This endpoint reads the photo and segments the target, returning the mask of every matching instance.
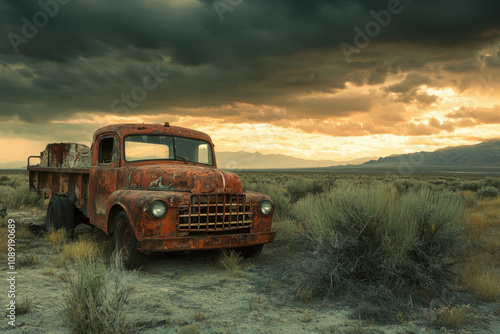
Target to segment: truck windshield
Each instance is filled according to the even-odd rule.
[[[213,159],[211,145],[206,141],[189,138],[169,136],[153,135],[130,135],[125,138],[124,145],[125,160],[129,162],[149,160],[178,160],[186,162],[193,162],[213,166]]]

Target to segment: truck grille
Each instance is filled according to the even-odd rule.
[[[252,222],[252,214],[250,204],[246,202],[246,195],[222,194],[217,195],[192,195],[191,200],[191,205],[180,206],[179,211],[179,222],[178,229],[185,231],[220,231],[236,229],[249,228]]]

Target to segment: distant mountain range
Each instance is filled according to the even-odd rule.
[[[378,167],[402,165],[423,166],[459,166],[463,167],[484,166],[500,166],[500,139],[493,139],[474,145],[449,147],[430,152],[420,152],[408,154],[394,155],[369,161],[363,164],[362,167]]]
[[[375,157],[368,157],[342,161],[326,160],[311,160],[292,157],[280,154],[270,154],[252,153],[241,151],[237,152],[218,152],[216,155],[218,168],[227,169],[277,169],[310,168],[330,167],[344,165],[358,165],[371,160]]]

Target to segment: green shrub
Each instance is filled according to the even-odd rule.
[[[298,201],[293,210],[293,214],[303,223],[308,237],[315,250],[314,258],[309,260],[300,280],[298,291],[300,295],[329,294],[371,295],[373,299],[385,303],[384,298],[395,299],[391,297],[391,291],[411,287],[425,288],[436,293],[441,292],[443,280],[447,277],[449,262],[445,258],[453,257],[453,251],[463,227],[462,222],[463,206],[459,197],[452,192],[442,193],[433,192],[425,187],[400,195],[397,189],[389,185],[377,184],[368,186],[344,184],[319,196],[308,196]]]
[[[500,180],[499,178],[487,177],[486,177],[484,181],[485,185],[488,186],[494,187],[498,189],[500,188]]]
[[[493,198],[498,196],[499,192],[499,190],[495,187],[491,186],[487,186],[479,189],[476,194],[477,197],[482,199],[483,198]]]
[[[406,179],[396,179],[392,183],[399,193],[401,193],[405,192],[410,188],[414,186],[414,182],[410,180]]]
[[[435,188],[436,187],[432,184],[428,182],[424,181],[416,181],[413,188],[414,190],[419,191],[423,189],[427,189],[431,190]]]
[[[463,191],[469,190],[470,191],[477,191],[480,187],[478,183],[474,181],[466,181],[461,183],[459,189]]]
[[[12,196],[8,205],[9,208],[19,209],[21,206],[30,207],[41,207],[43,204],[43,197],[36,193],[29,190],[27,185],[16,188],[14,188]]]
[[[290,196],[292,202],[295,202],[300,199],[310,194],[317,194],[323,192],[323,187],[318,180],[308,179],[296,179],[286,182],[285,186]]]
[[[27,175],[22,175],[15,174],[7,176],[2,174],[0,181],[0,207],[6,207],[9,209],[18,209],[23,206],[28,207],[41,207],[43,204],[43,198],[35,192],[29,191]]]

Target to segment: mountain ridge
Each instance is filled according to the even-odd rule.
[[[392,155],[387,157],[383,157],[363,163],[362,166],[368,166],[373,167],[387,165],[411,165],[434,166],[500,166],[500,138],[495,138],[477,144],[469,145],[451,146],[438,149],[434,151],[424,151],[406,154]]]
[[[236,152],[217,152],[216,156],[218,168],[227,169],[265,169],[310,168],[330,167],[334,166],[353,165],[359,165],[374,158],[372,157],[368,157],[345,160],[312,160],[297,158],[281,154],[263,154],[258,152],[252,153],[241,151]]]

